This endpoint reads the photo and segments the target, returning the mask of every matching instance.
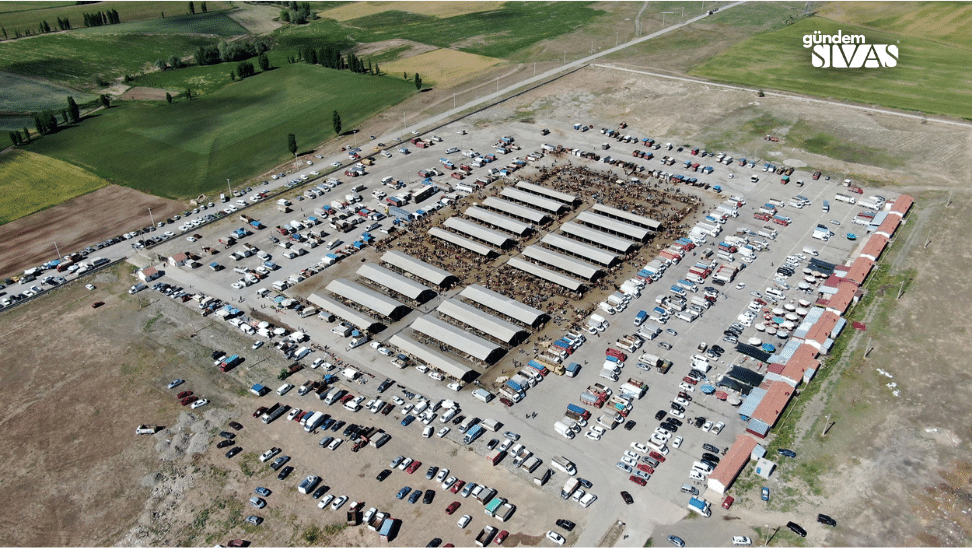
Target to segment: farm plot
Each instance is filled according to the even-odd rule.
[[[5,198],[0,204],[0,224],[4,224],[107,185],[106,181],[81,168],[60,160],[21,150],[10,150],[0,158],[0,194]]]
[[[286,146],[288,133],[294,133],[303,150],[333,136],[332,113],[337,110],[348,128],[416,92],[413,84],[399,79],[352,74],[299,63],[254,76],[196,100],[175,102],[171,104],[123,103],[86,121],[78,127],[34,141],[33,150],[91,168],[95,173],[127,186],[165,197],[193,197],[224,185],[226,179],[244,180],[290,157]]]
[[[342,21],[346,21],[357,18],[393,10],[445,18],[461,15],[489,11],[500,8],[506,2],[496,1],[470,2],[458,1],[429,2],[402,1],[404,2],[361,2],[351,3],[318,13],[319,16]]]
[[[826,97],[832,97],[868,104],[878,104],[896,108],[962,117],[967,115],[972,93],[964,83],[966,78],[965,67],[972,63],[972,52],[925,39],[904,38],[900,35],[853,27],[816,17],[803,20],[780,30],[759,35],[736,45],[692,70],[693,75],[768,89],[779,89]],[[900,44],[897,67],[869,70],[818,69],[812,67],[809,50],[803,47],[802,37],[817,31],[827,34],[836,34],[839,30],[846,34],[864,34],[869,44]]]
[[[30,30],[35,32],[41,22],[46,21],[53,29],[58,18],[67,18],[75,29],[83,29],[83,14],[111,10],[116,10],[122,23],[154,19],[168,11],[170,16],[184,13],[187,9],[186,3],[175,4],[167,1],[151,1],[137,2],[115,1],[100,2],[95,6],[70,2],[46,2],[14,1],[4,2],[0,8],[0,22],[12,38],[16,30]],[[233,8],[231,2],[207,1],[209,13]],[[118,28],[117,25],[102,28]]]
[[[0,96],[0,111],[7,112],[18,112],[27,113],[47,109],[51,109],[57,112],[66,107],[66,97],[71,96],[80,104],[93,100],[96,96],[75,90],[50,82],[17,74],[7,73],[0,73],[0,89],[5,90]]]
[[[478,75],[491,67],[503,62],[501,59],[496,59],[449,49],[440,49],[433,51],[391,62],[381,66],[382,70],[396,76],[402,72],[410,74],[418,73],[425,84],[449,87],[464,82]]]
[[[140,72],[160,58],[165,59],[172,55],[183,56],[189,54],[197,47],[214,43],[215,38],[206,36],[174,35],[134,35],[61,33],[34,37],[30,39],[0,42],[0,70],[25,75],[43,78],[75,88],[90,89],[94,87],[94,76],[99,75],[106,81],[121,76]]]
[[[193,15],[181,15],[170,17],[120,23],[120,24],[79,29],[75,32],[90,34],[197,34],[214,35],[227,37],[246,34],[247,30],[224,12],[210,12],[204,14],[200,13]]]

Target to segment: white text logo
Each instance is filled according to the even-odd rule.
[[[836,35],[825,35],[819,31],[803,36],[803,47],[811,48],[811,56],[812,66],[816,68],[879,68],[896,66],[898,57],[898,49],[896,45],[882,44],[867,44],[864,35],[845,35],[839,29]]]

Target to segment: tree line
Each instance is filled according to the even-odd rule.
[[[347,55],[342,55],[340,49],[326,43],[323,47],[316,49],[309,45],[300,46],[294,56],[288,58],[289,63],[304,62],[338,70],[349,70],[356,73],[380,75],[380,69],[377,63],[373,64],[369,60],[367,64],[350,51]]]
[[[279,17],[280,21],[296,24],[305,24],[309,21],[317,18],[316,13],[312,11],[310,4],[307,1],[299,3],[295,1],[283,2],[285,1],[269,2],[287,7],[288,9],[281,10]]]
[[[32,113],[36,134],[47,135],[54,133],[63,125],[76,124],[81,121],[80,107],[72,96],[68,96],[66,102],[66,108],[62,109],[59,113],[52,109]],[[18,131],[9,131],[9,137],[15,146],[29,144],[32,140],[30,130],[25,126],[22,134]],[[106,108],[110,108],[110,97],[106,94],[101,94],[96,103]],[[62,117],[59,123],[57,114]]]
[[[269,39],[258,39],[246,42],[228,42],[224,40],[215,45],[209,46],[200,46],[194,53],[194,58],[197,65],[208,65],[245,60],[257,56],[270,50],[272,43]]]
[[[90,27],[114,24],[120,23],[120,16],[116,10],[111,9],[103,12],[83,13],[83,23],[84,27]],[[57,17],[57,30],[64,31],[72,30],[72,25],[68,17],[63,18]],[[38,24],[38,30],[37,34],[53,33],[54,29],[45,19]],[[15,28],[15,39],[34,35],[35,33],[29,29],[21,31]],[[9,36],[5,28],[0,25],[0,32],[2,32],[4,40],[8,40]]]

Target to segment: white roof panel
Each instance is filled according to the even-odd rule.
[[[456,278],[451,273],[420,260],[398,251],[393,250],[387,252],[382,256],[381,260],[402,270],[410,273],[435,285],[440,286],[444,285],[450,278]]]
[[[539,310],[477,284],[471,284],[462,290],[459,295],[464,298],[486,307],[530,326],[536,326],[545,314]]]
[[[548,233],[542,238],[541,242],[547,246],[571,253],[575,255],[584,257],[593,262],[609,267],[613,265],[618,259],[617,255],[599,248],[584,243],[578,240],[572,239],[558,234]]]
[[[444,221],[443,226],[485,242],[496,247],[503,248],[513,243],[513,240],[507,235],[501,232],[487,228],[468,220],[457,217],[449,217]]]
[[[395,319],[399,318],[407,312],[408,308],[402,303],[383,294],[345,279],[334,279],[325,287],[328,291],[374,311],[383,316]]]
[[[550,189],[546,187],[523,181],[519,181],[516,185],[517,188],[528,192],[541,195],[566,204],[571,205],[578,200],[578,196]]]
[[[561,230],[565,233],[575,236],[585,241],[601,245],[622,254],[627,254],[635,246],[631,241],[621,238],[573,222],[569,222],[561,225]]]
[[[575,217],[575,221],[589,224],[601,230],[620,234],[643,243],[651,231],[650,230],[602,215],[598,215],[589,211],[583,211]]]
[[[583,287],[582,283],[574,279],[554,271],[515,257],[509,260],[507,264],[513,267],[561,286],[573,291],[578,291]]]
[[[416,318],[410,326],[414,330],[484,362],[491,363],[502,354],[502,348],[498,345],[471,333],[465,331],[434,317],[427,315]]]
[[[513,324],[460,301],[456,299],[444,300],[437,308],[437,311],[442,314],[509,344],[516,344],[528,332]]]
[[[391,337],[388,342],[403,352],[451,376],[466,382],[470,380],[469,376],[473,371],[469,368],[457,362],[448,356],[411,338],[407,335],[399,333]]]
[[[526,234],[531,228],[531,226],[520,222],[510,218],[476,206],[473,206],[466,209],[464,213],[466,216],[470,217],[520,236]]]
[[[429,229],[428,234],[446,241],[475,253],[485,256],[489,256],[496,253],[494,249],[476,242],[472,240],[437,227],[433,227]]]
[[[629,223],[656,231],[660,229],[662,223],[658,221],[632,213],[616,208],[600,204],[594,204],[591,209],[597,212],[611,217],[615,217]]]
[[[488,197],[482,203],[482,205],[510,215],[525,220],[538,224],[549,217],[547,214],[528,207],[523,206],[510,201],[501,199],[494,197]]]
[[[518,202],[521,202],[533,207],[556,214],[568,209],[568,206],[560,202],[510,187],[504,187],[501,192],[502,196]]]
[[[523,250],[522,255],[544,264],[549,265],[584,279],[590,281],[602,270],[585,261],[567,256],[541,247],[536,245],[531,245]]]
[[[435,296],[435,292],[430,288],[418,282],[405,277],[397,273],[371,263],[365,263],[358,269],[357,274],[371,281],[387,288],[410,299],[423,302]]]
[[[363,331],[371,331],[381,324],[370,317],[344,305],[329,297],[316,294],[312,294],[308,296],[308,301],[322,310],[334,315],[351,324]]]

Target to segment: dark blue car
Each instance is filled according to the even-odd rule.
[[[405,486],[397,493],[396,498],[400,500],[404,498],[407,494],[408,495],[411,490],[411,488],[407,486]]]
[[[409,504],[415,504],[423,494],[423,490],[414,490],[408,500]]]
[[[401,422],[402,426],[407,426],[412,423],[415,419],[415,415],[407,415]]]

